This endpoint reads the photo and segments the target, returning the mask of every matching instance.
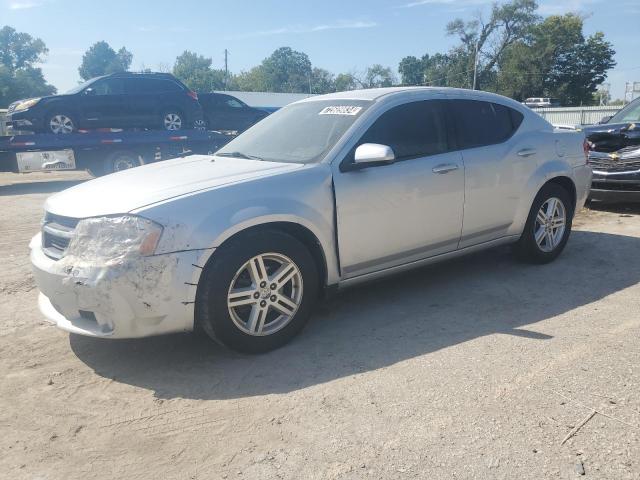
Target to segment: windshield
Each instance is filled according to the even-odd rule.
[[[219,150],[216,154],[240,158],[257,158],[269,161],[296,163],[315,163],[321,161],[329,150],[333,147],[346,131],[362,114],[371,103],[370,101],[347,100],[332,100],[304,102],[288,106],[274,113],[257,124]]]
[[[73,88],[64,93],[67,94],[75,94],[80,92],[87,87],[93,83],[96,79],[97,78],[93,78],[89,80],[88,80]]]
[[[617,123],[632,122],[636,122],[640,121],[640,99],[634,101],[622,109],[611,118],[608,123]]]

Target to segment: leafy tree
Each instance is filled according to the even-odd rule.
[[[105,41],[99,41],[90,47],[83,56],[82,62],[78,70],[82,79],[87,80],[99,76],[112,73],[127,71],[132,63],[133,55],[124,47],[120,48],[117,52]]]
[[[358,85],[354,75],[350,73],[340,73],[335,77],[334,81],[334,85],[335,91],[348,91],[357,89]]]
[[[423,61],[424,57],[421,60],[414,56],[408,56],[403,58],[400,62],[398,69],[401,76],[401,81],[403,85],[419,85],[423,84],[425,75],[425,62]],[[428,55],[426,55],[427,59]]]
[[[14,101],[23,98],[54,94],[57,90],[45,80],[41,69],[33,65],[43,62],[48,52],[46,46],[42,40],[31,37],[28,33],[18,32],[10,26],[4,26],[0,31],[0,106],[6,106]]]
[[[181,55],[177,57],[173,69],[173,74],[193,90],[200,92],[209,92],[215,90],[221,90],[225,88],[225,74],[223,70],[215,69],[211,69],[212,59],[189,51],[184,51]]]
[[[314,67],[311,73],[311,93],[317,94],[321,94],[328,93],[336,91],[335,86],[334,75],[325,69]]]
[[[598,86],[605,80],[607,71],[615,65],[613,57],[615,53],[610,43],[605,40],[602,33],[598,32],[585,39],[583,32],[583,19],[573,13],[561,16],[550,16],[531,30],[531,38],[512,45],[505,54],[497,79],[497,91],[520,100],[532,96],[545,96],[557,98],[564,104],[573,105],[594,103],[593,96]]]
[[[491,79],[496,77],[494,69],[500,62],[508,48],[520,40],[526,39],[540,18],[535,12],[537,8],[536,0],[512,0],[502,4],[494,3],[488,20],[484,21],[481,15],[477,15],[475,19],[466,22],[459,18],[454,20],[447,25],[447,34],[457,36],[462,44],[456,49],[457,63],[465,64],[469,84],[472,85],[473,72],[477,54],[478,65],[476,87],[482,88],[491,83]]]
[[[366,69],[362,78],[355,78],[362,88],[372,88],[389,87],[396,83],[396,78],[392,71],[389,67],[384,67],[379,64],[374,64]]]

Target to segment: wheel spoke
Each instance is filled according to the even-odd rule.
[[[249,271],[252,281],[256,287],[260,285],[261,282],[268,280],[268,277],[262,256],[256,256],[250,260],[249,265]]]
[[[546,231],[544,227],[540,227],[535,233],[535,238],[536,242],[539,246],[543,246],[542,245],[543,240],[547,237]]]
[[[547,221],[547,218],[545,212],[541,209],[540,209],[537,216],[537,221],[540,225],[544,225]]]
[[[298,306],[294,301],[286,296],[281,294],[282,295],[278,295],[276,302],[272,306],[277,310],[286,315],[293,315],[295,312]]]
[[[245,288],[243,289],[236,289],[231,291],[228,295],[228,305],[232,308],[237,307],[243,305],[256,304],[258,300],[253,297],[255,290],[251,288]]]
[[[247,328],[251,333],[256,334],[260,334],[262,331],[266,317],[267,310],[255,305],[252,308],[247,324]]]
[[[547,218],[553,218],[556,212],[557,202],[555,198],[552,198],[548,200],[546,215]]]
[[[295,266],[289,263],[286,263],[281,266],[270,278],[270,282],[275,282],[278,286],[279,289],[288,282],[297,272],[297,270]]]

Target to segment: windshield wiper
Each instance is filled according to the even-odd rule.
[[[256,160],[263,161],[264,161],[264,159],[258,156],[250,155],[237,151],[232,151],[234,152],[228,152],[216,153],[215,155],[223,157],[227,157]]]

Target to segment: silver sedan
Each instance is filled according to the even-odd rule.
[[[199,324],[210,336],[237,350],[260,353],[283,345],[302,329],[322,293],[474,251],[510,243],[519,259],[542,264],[554,260],[567,244],[574,212],[585,203],[591,179],[581,132],[558,131],[535,113],[511,99],[482,92],[435,88],[392,88],[354,91],[314,97],[287,106],[246,131],[213,156],[195,156],[147,165],[93,180],[48,198],[42,230],[31,242],[31,257],[40,292],[39,304],[44,316],[70,332],[106,338],[126,338],[192,330]]]

